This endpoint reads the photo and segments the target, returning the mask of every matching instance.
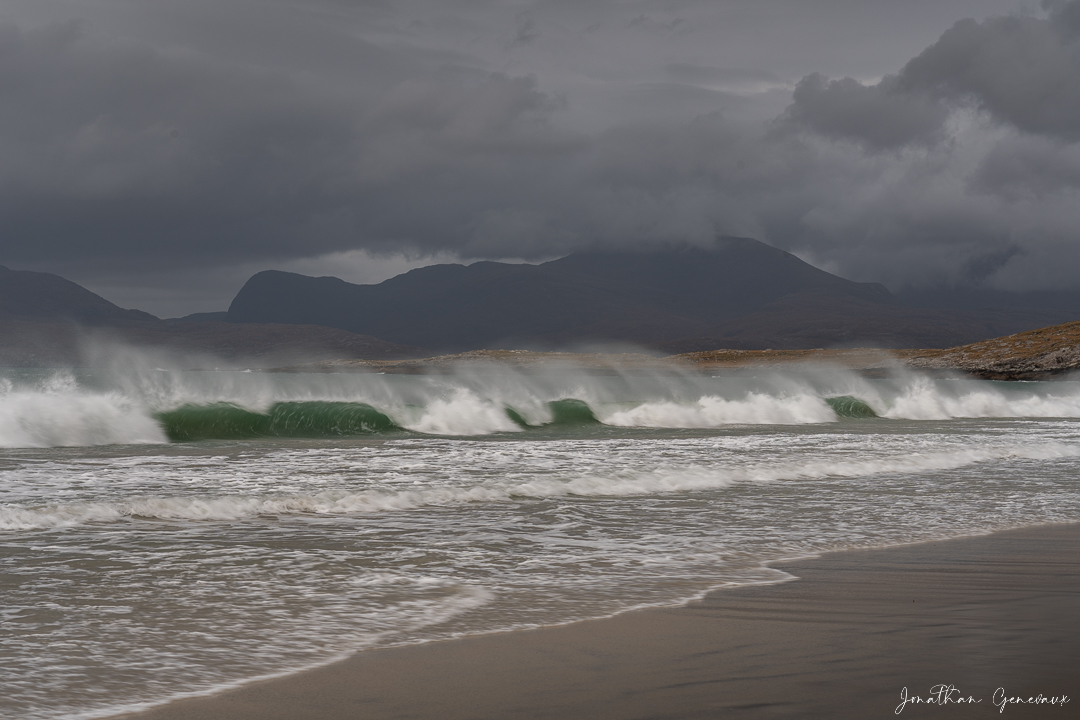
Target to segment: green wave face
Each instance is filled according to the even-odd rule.
[[[546,403],[552,414],[552,420],[546,424],[548,427],[575,426],[599,424],[599,421],[588,404],[580,400],[569,398]],[[525,429],[531,427],[520,413],[511,407],[505,407],[505,413],[513,422]]]
[[[506,407],[505,412],[508,418],[523,429],[530,427],[528,423],[522,415],[512,407]]]
[[[175,442],[215,439],[238,439],[264,437],[286,437],[309,438],[357,436],[390,431],[399,429],[389,417],[367,404],[340,402],[281,402],[273,405],[267,413],[253,412],[229,403],[217,403],[206,405],[189,404],[157,415],[169,439]]]
[[[553,415],[552,425],[569,426],[599,424],[599,420],[595,416],[588,404],[583,401],[571,398],[550,402],[548,405]]]
[[[825,401],[834,411],[840,418],[875,418],[879,416],[863,401],[857,398],[850,396],[839,396],[837,397],[827,398]]]

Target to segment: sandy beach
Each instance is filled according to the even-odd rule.
[[[182,700],[141,713],[125,715],[124,720],[323,720],[411,718],[477,719],[530,718],[844,718],[911,717],[974,718],[1080,718],[1080,574],[1080,524],[1033,527],[976,537],[880,549],[841,552],[773,565],[799,578],[787,583],[720,590],[689,606],[646,610],[562,626],[366,652],[330,666],[276,680],[252,684],[216,696]],[[1050,702],[1034,706],[1008,702],[1001,708],[1001,697],[1027,699],[1041,694]]]

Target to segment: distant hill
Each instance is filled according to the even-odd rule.
[[[243,325],[221,322],[167,323],[146,312],[123,309],[73,282],[52,274],[11,270],[0,265],[0,366],[37,367],[80,365],[90,361],[95,348],[117,343],[185,355],[204,356],[237,364],[270,364],[327,358],[392,359],[413,357],[424,354],[423,350],[323,326]]]
[[[90,326],[123,325],[158,320],[155,316],[141,311],[123,309],[75,283],[53,274],[25,271],[16,271],[0,265],[0,319],[17,319],[27,321],[72,322]]]
[[[445,264],[417,269],[374,285],[356,285],[331,277],[312,277],[269,270],[253,276],[236,296],[225,317],[237,323],[300,323],[333,327],[445,352],[512,347],[547,349],[596,342],[628,342],[678,353],[719,348],[804,348],[870,344],[879,347],[947,347],[1047,324],[1034,314],[999,311],[992,314],[945,312],[902,304],[881,285],[852,282],[813,267],[793,255],[748,238],[719,238],[711,247],[675,246],[636,252],[583,252],[538,265],[479,262],[471,265]]]
[[[538,265],[482,262],[467,266],[452,264],[420,268],[375,285],[354,285],[338,279],[269,271],[252,276],[226,312],[202,313],[175,320],[161,320],[145,312],[123,309],[61,276],[0,268],[0,366],[55,366],[87,363],[90,339],[164,350],[175,354],[212,357],[228,364],[265,367],[334,359],[392,360],[486,348],[577,349],[596,343],[630,343],[667,353],[685,353],[720,349],[747,350],[847,347],[946,348],[1075,319],[1067,296],[1048,309],[1034,305],[1020,310],[942,309],[899,300],[881,285],[852,282],[815,268],[792,255],[748,238],[721,238],[709,247],[663,247],[641,252],[583,252]]]

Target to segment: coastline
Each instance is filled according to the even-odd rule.
[[[182,699],[140,712],[112,716],[114,720],[193,720],[411,718],[711,718],[894,717],[903,689],[925,700],[937,684],[954,685],[959,695],[983,700],[976,704],[906,704],[901,717],[1080,717],[1080,629],[1074,615],[1080,604],[1080,523],[1035,526],[970,537],[867,550],[844,550],[812,558],[770,563],[770,567],[797,576],[795,581],[720,589],[684,606],[637,610],[599,620],[362,652],[332,664],[207,696]],[[1001,714],[992,695],[1001,686],[1009,697],[1069,695],[1070,705],[1008,705]]]

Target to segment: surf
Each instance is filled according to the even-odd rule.
[[[265,439],[331,439],[419,435],[457,437],[542,433],[582,437],[640,430],[718,430],[744,425],[797,425],[842,422],[937,421],[964,418],[1080,418],[1080,384],[1069,382],[1015,383],[937,379],[911,374],[871,381],[848,372],[796,369],[755,376],[636,375],[599,377],[563,368],[556,372],[523,375],[509,370],[480,373],[461,371],[435,376],[320,375],[138,370],[96,375],[69,371],[0,374],[0,448],[173,443]]]
[[[266,413],[253,411],[228,402],[220,402],[207,405],[187,404],[175,409],[156,413],[155,416],[170,441],[181,442],[216,439],[274,438],[327,438],[360,436],[402,430],[387,415],[364,403],[315,401],[311,402],[275,402]]]
[[[515,473],[484,478],[450,478],[440,471],[435,477],[418,472],[406,486],[380,480],[380,472],[374,472],[373,479],[346,486],[318,488],[314,477],[299,464],[294,466],[298,486],[308,488],[300,492],[281,492],[258,486],[258,470],[248,479],[236,477],[244,470],[204,471],[205,484],[229,483],[230,491],[195,495],[169,494],[177,489],[162,484],[155,493],[123,498],[36,504],[0,504],[0,531],[58,528],[136,521],[247,521],[262,517],[315,516],[325,517],[367,515],[439,507],[486,506],[528,501],[578,497],[599,498],[667,497],[722,490],[732,487],[806,481],[858,479],[955,471],[986,463],[1065,460],[1080,457],[1080,445],[1055,441],[1032,443],[1003,443],[979,447],[962,444],[940,444],[935,450],[914,452],[895,447],[866,458],[831,457],[806,451],[780,460],[745,460],[742,452],[707,451],[709,440],[699,439],[693,443],[680,445],[673,451],[702,450],[697,461],[638,467],[633,459],[615,462],[608,458],[622,440],[595,440],[585,444],[565,445],[557,453],[591,453],[556,472],[541,472],[525,479]],[[306,451],[298,450],[277,457],[275,461],[300,460]],[[411,453],[409,444],[394,450],[402,459]],[[527,452],[520,455],[534,461],[543,452]],[[353,460],[339,461],[336,470],[353,465]],[[369,457],[363,454],[369,471],[376,470]],[[350,483],[341,474],[333,482]]]

